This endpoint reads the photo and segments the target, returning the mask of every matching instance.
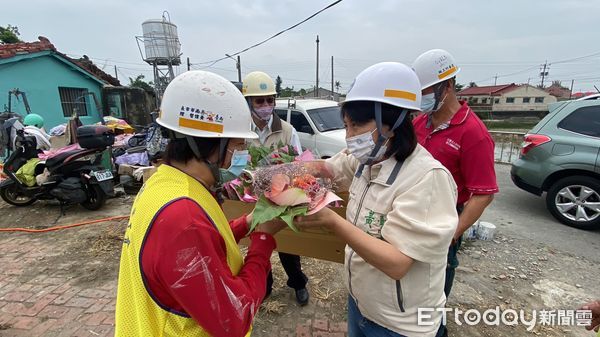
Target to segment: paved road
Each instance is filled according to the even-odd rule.
[[[510,165],[496,164],[496,171],[500,192],[495,198],[492,204],[485,212],[481,219],[495,224],[500,232],[524,237],[574,255],[586,257],[595,262],[600,264],[600,230],[592,231],[584,231],[563,225],[550,215],[545,206],[545,199],[526,192],[516,187],[510,179]]]

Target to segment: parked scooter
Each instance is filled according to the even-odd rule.
[[[114,143],[114,135],[108,127],[95,125],[93,126],[82,126],[77,129],[78,142],[82,149],[65,152],[57,155],[43,162],[39,162],[35,167],[35,175],[43,174],[47,169],[47,179],[40,185],[28,186],[17,177],[16,173],[29,159],[37,157],[36,138],[25,134],[23,130],[16,130],[16,135],[12,146],[14,150],[4,164],[4,173],[9,177],[0,184],[0,197],[9,204],[17,206],[27,206],[38,200],[57,200],[61,203],[61,207],[65,205],[79,203],[85,208],[91,210],[97,210],[101,208],[109,196],[114,196],[113,171],[105,169],[101,164],[102,155],[105,150]]]

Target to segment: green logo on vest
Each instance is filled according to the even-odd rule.
[[[372,210],[368,210],[368,211],[364,218],[364,221],[367,226],[367,233],[375,237],[381,238],[381,230],[386,220],[386,215],[381,214],[377,213]]]

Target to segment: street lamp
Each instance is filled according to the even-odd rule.
[[[236,62],[236,66],[238,73],[238,82],[242,83],[241,74],[241,68],[240,57],[238,54],[237,59],[237,60],[235,59],[231,56],[229,54],[225,54],[226,57],[230,58]]]

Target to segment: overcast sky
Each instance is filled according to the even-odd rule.
[[[334,56],[334,76],[344,91],[361,70],[379,61],[397,61],[409,64],[421,53],[432,48],[443,48],[451,52],[462,70],[458,77],[458,83],[475,82],[479,85],[494,85],[494,76],[498,74],[497,84],[514,82],[540,84],[539,66],[547,60],[550,64],[548,81],[559,80],[568,87],[575,78],[574,91],[594,90],[593,84],[600,88],[600,45],[598,41],[600,0],[516,0],[494,1],[470,0],[445,1],[393,0],[345,0],[298,27],[241,55],[242,77],[250,71],[261,70],[283,79],[283,86],[314,87],[316,68],[316,34],[320,39],[320,86],[331,88],[331,56]],[[234,53],[302,20],[334,1],[245,0],[145,1],[121,0],[29,0],[3,2],[0,24],[18,26],[23,41],[35,41],[39,35],[47,37],[61,52],[76,56],[86,54],[100,67],[113,75],[116,64],[120,81],[127,85],[127,78],[141,73],[151,76],[151,67],[142,61],[135,37],[142,35],[142,21],[161,18],[163,11],[168,11],[172,22],[178,26],[183,64],[188,56],[196,69],[207,65],[197,64],[223,57],[225,53]],[[220,74],[231,80],[238,79],[234,60],[226,59],[207,69]],[[186,70],[183,65],[178,72]]]

